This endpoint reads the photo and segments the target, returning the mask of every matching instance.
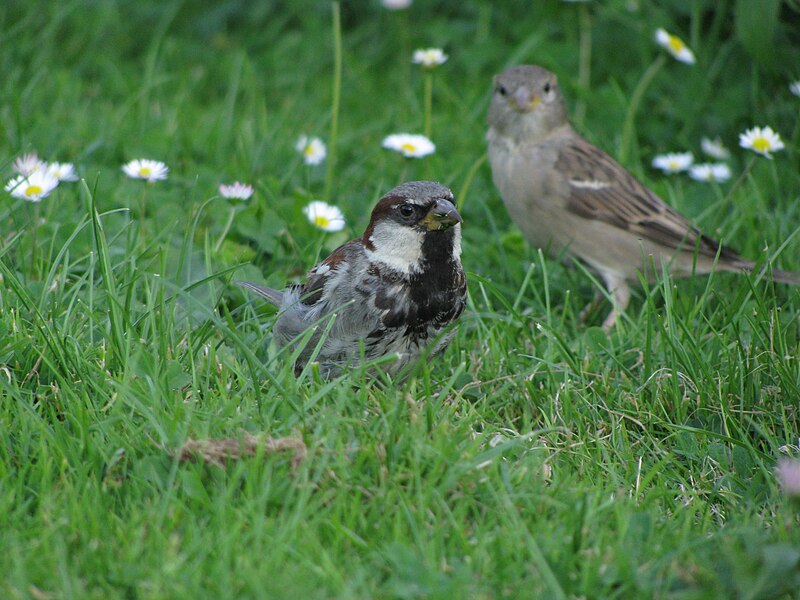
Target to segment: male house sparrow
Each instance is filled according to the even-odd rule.
[[[444,328],[460,316],[466,302],[466,278],[461,262],[461,218],[453,202],[453,193],[446,187],[435,182],[422,181],[402,184],[388,192],[373,209],[370,222],[362,236],[341,246],[309,272],[305,283],[293,285],[282,292],[247,282],[236,282],[280,308],[273,332],[278,345],[292,344],[302,333],[312,327],[317,328],[297,359],[294,372],[299,373],[307,363],[325,330],[330,327],[317,358],[323,377],[338,375],[346,365],[356,365],[360,362],[362,343],[364,360],[395,354],[397,358],[385,370],[393,375],[419,357],[429,344],[434,343],[432,354],[443,350],[455,334],[455,329],[438,338]]]
[[[652,255],[657,269],[664,265],[676,276],[710,273],[713,268],[732,272],[752,270],[755,265],[703,233],[641,183],[611,157],[576,133],[569,124],[566,108],[554,74],[538,66],[523,65],[508,68],[494,78],[494,92],[488,115],[488,154],[494,181],[512,218],[530,243],[555,255],[567,250],[599,273],[613,297],[613,308],[602,326],[609,330],[630,300],[630,291],[627,281],[635,278],[638,271],[647,272],[646,265]],[[800,286],[800,274],[775,271],[771,272],[774,280]]]

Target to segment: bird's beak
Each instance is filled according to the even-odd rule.
[[[537,105],[541,102],[541,98],[531,93],[527,86],[522,85],[512,95],[511,99],[520,112],[529,112],[535,109]]]
[[[447,199],[439,198],[424,218],[423,222],[427,229],[431,231],[447,229],[463,221],[454,204]]]

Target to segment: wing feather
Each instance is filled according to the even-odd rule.
[[[634,177],[615,160],[576,134],[561,146],[555,166],[559,173],[569,173],[567,210],[584,218],[598,220],[634,233],[668,248],[676,250],[696,247],[701,254],[712,257],[719,253],[722,258],[736,260],[739,255],[724,247],[720,250],[719,243],[707,236]]]

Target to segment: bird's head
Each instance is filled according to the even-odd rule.
[[[461,227],[462,219],[455,206],[452,191],[445,186],[431,181],[407,182],[389,191],[373,209],[370,222],[362,238],[362,242],[371,259],[382,262],[403,273],[409,273],[433,266],[438,262],[459,261],[461,250]]]
[[[493,95],[488,116],[489,124],[504,133],[509,134],[541,137],[567,122],[567,113],[555,74],[541,67],[532,65],[521,65],[508,68],[494,77]]]

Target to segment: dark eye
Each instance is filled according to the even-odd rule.
[[[508,92],[504,85],[498,85],[497,88],[496,88],[498,93],[502,96],[506,96]]]
[[[545,93],[549,93],[551,90],[551,86],[550,82],[546,82],[544,85],[543,90]]]
[[[401,205],[399,209],[401,215],[406,218],[412,216],[414,213],[414,209],[411,205],[405,204],[406,205]]]

